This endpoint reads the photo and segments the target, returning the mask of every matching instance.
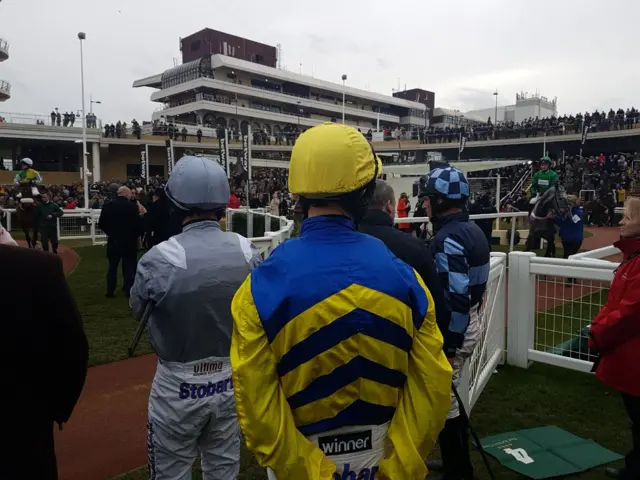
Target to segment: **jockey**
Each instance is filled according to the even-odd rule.
[[[545,156],[540,159],[541,165],[541,169],[536,172],[533,177],[533,181],[531,187],[531,192],[533,198],[543,194],[551,187],[557,185],[558,181],[558,176],[556,172],[550,169],[552,162],[550,158]]]
[[[38,171],[32,168],[34,162],[29,158],[23,158],[21,161],[22,170],[16,174],[14,180],[14,184],[18,185],[22,183],[32,182],[37,184],[42,183],[42,178]]]
[[[458,389],[463,368],[481,337],[482,313],[481,307],[490,269],[490,250],[487,238],[479,226],[470,221],[466,206],[470,193],[470,188],[463,172],[455,168],[447,167],[433,169],[421,182],[420,196],[424,198],[424,206],[429,217],[433,218],[434,234],[430,247],[445,295],[451,306],[449,329],[444,334],[444,350],[453,368],[453,385]],[[456,397],[452,396],[450,409],[444,428],[439,436],[439,440],[445,479],[468,480],[473,478],[473,470],[470,458],[467,433],[469,420],[461,411]]]
[[[234,297],[232,309],[234,320],[231,360],[238,417],[247,445],[272,480],[302,479],[329,480],[336,478],[423,480],[428,472],[424,462],[435,442],[449,409],[452,371],[442,349],[443,338],[436,323],[433,298],[416,271],[394,256],[380,240],[358,232],[355,226],[366,213],[382,164],[363,135],[354,128],[338,124],[326,123],[307,130],[297,140],[291,156],[289,190],[301,200],[304,219],[299,237],[279,245],[262,265],[252,271]]]
[[[232,330],[231,303],[234,294],[254,266],[261,261],[259,253],[249,240],[236,233],[222,231],[218,222],[223,217],[230,194],[227,176],[218,163],[202,157],[184,156],[176,165],[164,190],[181,218],[182,232],[155,246],[141,258],[130,294],[130,306],[139,315],[150,301],[153,307],[149,321],[150,341],[158,357],[158,363],[149,398],[147,446],[150,477],[159,480],[190,479],[193,461],[200,455],[204,480],[231,480],[237,477],[240,464],[240,431],[237,419],[229,357]]]

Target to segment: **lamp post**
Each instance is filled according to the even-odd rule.
[[[345,90],[346,86],[345,83],[347,79],[347,75],[343,74],[341,78],[342,78],[343,86],[342,105],[342,123],[345,124]]]
[[[493,94],[495,97],[495,108],[494,125],[498,126],[497,125],[497,121],[498,122],[497,118],[498,104],[498,91],[496,88],[496,90]]]
[[[87,153],[87,140],[86,136],[87,132],[85,106],[84,79],[83,47],[83,42],[86,38],[86,34],[83,32],[79,32],[77,36],[80,42],[81,77],[82,112],[82,163],[83,173],[84,209],[89,208],[88,174]]]
[[[93,104],[100,104],[103,102],[99,101],[93,101],[92,98],[92,94],[90,94],[90,114],[93,114]]]

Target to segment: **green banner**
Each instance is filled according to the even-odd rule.
[[[548,426],[536,428],[503,433],[482,439],[481,443],[485,451],[494,457],[505,466],[521,474],[534,479],[541,479],[578,473],[601,465],[622,459],[622,456],[604,448],[593,441],[580,438],[555,426]]]

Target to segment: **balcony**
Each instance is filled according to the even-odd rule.
[[[330,121],[329,117],[316,115],[306,112],[301,116],[276,111],[248,106],[242,106],[210,94],[199,93],[191,97],[180,101],[155,111],[151,118],[155,120],[164,117],[171,117],[200,112],[215,112],[222,115],[241,117],[252,119],[258,119],[275,123],[281,123],[293,125],[297,124],[302,127],[312,127]],[[347,119],[346,124],[356,128],[366,129],[373,128],[373,122],[366,123],[355,123]]]
[[[9,83],[2,80],[0,80],[0,102],[7,100],[10,98],[11,86]]]
[[[341,117],[342,111],[342,102],[336,104],[304,97],[296,96],[254,87],[249,85],[232,83],[227,81],[202,77],[188,82],[155,92],[151,96],[151,101],[164,101],[176,94],[201,88],[209,88],[230,93],[232,97],[235,95],[248,98],[266,100],[298,106],[306,111],[313,110],[327,112],[326,116]],[[374,111],[351,107],[347,104],[345,110],[346,116],[375,121],[379,115]],[[399,122],[399,116],[379,114],[380,121],[396,124]],[[420,124],[424,124],[423,118]]]
[[[0,39],[0,62],[7,60],[9,56],[9,45],[6,41],[1,38]]]

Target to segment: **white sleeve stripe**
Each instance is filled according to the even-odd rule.
[[[252,242],[248,239],[236,233],[237,237],[238,237],[241,249],[244,255],[245,259],[248,263],[251,263],[254,254]]]
[[[164,256],[167,261],[176,267],[187,270],[186,253],[183,246],[173,237],[157,245],[159,252]]]

